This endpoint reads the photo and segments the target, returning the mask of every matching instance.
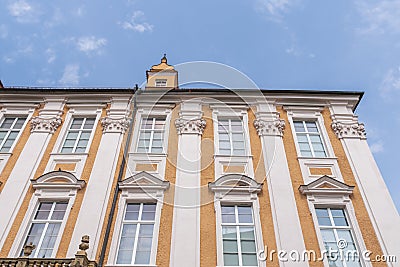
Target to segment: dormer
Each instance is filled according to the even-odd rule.
[[[146,90],[152,90],[157,89],[166,90],[171,89],[178,88],[178,73],[173,66],[168,64],[167,61],[166,54],[162,57],[160,64],[152,66],[150,70],[146,71],[147,81],[146,86]]]

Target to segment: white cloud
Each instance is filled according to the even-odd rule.
[[[358,28],[359,32],[364,34],[377,33],[383,34],[384,33],[400,33],[400,1],[396,0],[385,0],[377,1],[372,3],[368,1],[363,0],[359,0],[357,3],[358,10],[361,15],[365,25],[363,28],[359,29]]]
[[[119,23],[123,29],[129,30],[133,30],[133,31],[142,33],[147,31],[148,32],[152,32],[154,27],[155,26],[150,24],[145,21],[144,11],[135,11],[129,19],[128,21],[121,22]]]
[[[56,54],[54,50],[55,49],[49,48],[45,51],[45,53],[47,57],[47,62],[50,63],[54,62],[54,61],[56,58]]]
[[[36,8],[31,4],[23,0],[19,0],[8,5],[8,9],[11,16],[15,17],[18,22],[22,23],[26,23],[37,22],[38,20],[38,16],[39,16],[37,8]]]
[[[379,153],[384,151],[384,148],[383,143],[380,139],[380,141],[374,143],[370,145],[370,149],[372,153]]]
[[[79,50],[88,54],[95,52],[100,53],[102,48],[107,44],[107,40],[104,38],[98,38],[98,39],[94,36],[86,36],[84,37],[80,37],[77,41],[76,43]]]
[[[256,11],[257,11],[266,15],[268,19],[269,19],[276,22],[280,22],[283,20],[284,16],[298,1],[292,0],[257,0],[256,3]]]
[[[80,68],[79,64],[70,64],[66,65],[62,76],[60,80],[59,81],[60,84],[65,85],[78,85],[79,83],[80,76],[79,75],[79,70]]]
[[[379,89],[382,97],[386,99],[393,99],[393,94],[395,93],[399,93],[400,91],[400,67],[396,68],[398,69],[389,69],[385,75]]]

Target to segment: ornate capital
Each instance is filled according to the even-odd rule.
[[[120,133],[124,134],[127,129],[130,123],[130,119],[126,117],[118,119],[112,118],[108,116],[107,117],[103,117],[101,120],[101,124],[103,127],[103,133],[109,133],[113,132]]]
[[[254,126],[256,129],[259,136],[264,136],[268,135],[273,136],[283,136],[285,127],[285,121],[281,119],[277,118],[273,120],[269,121],[267,121],[259,118],[254,121]]]
[[[346,138],[353,138],[366,139],[366,133],[365,128],[363,123],[355,122],[345,123],[334,120],[331,125],[332,128],[335,133],[339,139]]]
[[[45,118],[38,116],[37,117],[33,117],[31,120],[31,132],[44,132],[53,134],[61,124],[62,120],[60,116],[58,116],[51,118]]]
[[[183,134],[195,134],[202,135],[206,125],[206,121],[203,119],[197,119],[191,120],[180,118],[179,118],[175,120],[175,124],[177,131],[178,135]]]

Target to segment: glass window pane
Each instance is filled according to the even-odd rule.
[[[337,230],[337,232],[339,239],[343,239],[345,240],[349,243],[353,243],[352,235],[351,234],[350,230]]]
[[[302,121],[294,121],[295,131],[298,132],[305,132],[304,126]]]
[[[0,127],[0,128],[5,129],[10,129],[15,119],[16,118],[5,118],[2,123]]]
[[[346,219],[341,217],[333,217],[334,222],[335,226],[348,226]]]
[[[139,236],[152,236],[153,232],[153,229],[154,225],[152,224],[142,224],[140,227]]]
[[[329,217],[318,217],[318,222],[320,226],[331,226],[331,222]]]
[[[321,234],[324,242],[334,242],[336,241],[333,230],[331,229],[321,229]]]
[[[222,214],[222,223],[235,223],[235,215],[227,214]]]
[[[253,227],[241,227],[239,228],[240,230],[240,236],[241,240],[255,240],[254,231]]]
[[[16,129],[21,129],[23,125],[25,122],[26,118],[18,118],[16,123],[15,124],[13,128]]]
[[[243,214],[245,215],[241,215],[237,216],[239,217],[239,223],[250,223],[254,222],[252,220],[252,215],[250,214]]]
[[[224,253],[237,253],[238,249],[238,245],[236,240],[223,240],[223,249]]]
[[[242,240],[241,243],[241,247],[242,253],[256,253],[256,249],[255,242],[254,240]]]
[[[224,226],[223,228],[222,226],[222,231],[223,239],[226,240],[237,240],[236,227],[228,227]]]
[[[221,206],[221,210],[222,214],[235,214],[235,206]]]
[[[330,209],[331,213],[333,217],[345,217],[344,210],[342,209]]]
[[[150,261],[150,256],[151,252],[149,251],[137,251],[136,253],[135,264],[148,264]]]
[[[72,148],[70,148],[64,147],[66,148],[62,148],[61,153],[72,153]]]
[[[308,131],[311,132],[318,132],[318,131],[317,127],[316,122],[306,122],[306,126]]]
[[[95,121],[95,119],[93,118],[87,118],[85,124],[83,128],[86,129],[92,129],[94,125]]]
[[[319,208],[315,209],[315,210],[318,218],[319,217],[327,217],[329,216],[328,214],[328,210],[326,209],[322,209]]]
[[[80,140],[89,140],[91,132],[85,132],[87,131],[81,133]]]
[[[297,134],[298,143],[299,142],[304,143],[308,143],[308,139],[307,139],[306,135],[302,134]]]
[[[84,119],[82,118],[74,118],[72,123],[70,129],[80,129],[82,125]]]
[[[252,212],[252,207],[250,206],[238,206],[238,212],[239,216],[241,214],[250,214],[251,216]]]
[[[227,266],[238,266],[239,264],[239,259],[237,254],[224,254],[224,265]]]
[[[255,253],[253,254],[246,254],[242,255],[243,266],[258,266],[257,259],[257,254]]]

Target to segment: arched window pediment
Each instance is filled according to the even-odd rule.
[[[215,182],[209,183],[209,187],[211,191],[215,192],[238,193],[248,193],[248,194],[261,192],[263,183],[259,183],[253,179],[245,175],[239,174],[228,174],[218,178]]]
[[[77,179],[75,175],[71,173],[66,171],[59,170],[57,171],[52,171],[42,175],[35,179],[31,179],[31,182],[34,189],[78,189],[76,190],[82,189],[85,185],[85,181]]]

